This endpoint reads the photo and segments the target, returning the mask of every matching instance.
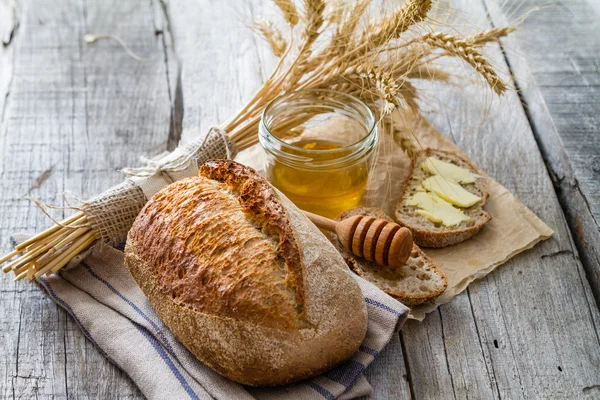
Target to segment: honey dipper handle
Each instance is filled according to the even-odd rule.
[[[316,225],[320,228],[326,229],[326,230],[334,232],[336,231],[336,221],[321,216],[316,214],[311,213],[307,211],[304,211],[305,215]]]

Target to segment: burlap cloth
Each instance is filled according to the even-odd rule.
[[[443,294],[433,301],[417,306],[411,310],[410,318],[423,320],[426,314],[436,309],[439,305],[447,303],[464,290],[474,280],[485,276],[517,254],[530,248],[540,241],[548,238],[554,233],[549,227],[505,188],[492,178],[488,178],[489,197],[485,208],[493,217],[474,238],[460,244],[441,249],[423,249],[446,274],[448,278],[448,288]],[[367,189],[362,201],[364,206],[379,207],[392,217],[397,202],[401,195],[402,184],[410,172],[410,158],[399,144],[404,140],[423,148],[430,148],[456,152],[466,159],[471,160],[464,152],[418,114],[394,114],[394,125],[385,132],[380,132],[376,161],[373,167]],[[262,149],[257,145],[239,154],[236,159],[264,173]],[[330,125],[317,128],[330,135],[335,131],[344,132],[335,128],[336,121],[330,121]]]
[[[186,144],[180,146],[174,151],[156,159],[143,159],[145,166],[138,168],[127,168],[123,171],[128,175],[128,179],[121,183],[91,199],[84,202],[80,208],[86,213],[88,221],[100,236],[103,243],[115,245],[123,242],[133,222],[145,204],[152,196],[163,188],[176,181],[187,177],[197,175],[199,165],[208,160],[222,158],[233,158],[237,153],[236,147],[227,134],[218,128],[212,127],[209,131],[199,135],[193,140]]]

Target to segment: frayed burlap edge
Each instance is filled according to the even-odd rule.
[[[152,195],[171,183],[189,176],[196,176],[199,165],[210,159],[233,158],[237,153],[235,145],[226,133],[217,128],[211,128],[208,132],[189,143],[178,148],[173,152],[159,160],[146,160],[146,165],[140,168],[123,170],[129,175],[128,179],[97,196],[83,203],[81,209],[86,214],[88,222],[103,242],[112,245],[117,245],[124,242],[128,232],[138,214]]]

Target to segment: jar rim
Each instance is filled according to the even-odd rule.
[[[358,104],[366,110],[368,117],[368,129],[366,134],[356,142],[333,149],[302,149],[302,153],[313,154],[331,154],[345,150],[351,149],[360,145],[370,139],[376,132],[377,125],[374,112],[360,99],[350,94],[329,89],[301,89],[278,96],[269,102],[261,114],[260,124],[278,144],[284,147],[297,149],[298,147],[285,141],[274,135],[266,124],[265,117],[272,107],[277,104],[296,95],[304,93],[323,93],[334,94],[339,97],[345,97]]]

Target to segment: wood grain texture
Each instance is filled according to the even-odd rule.
[[[259,16],[276,18],[283,23],[277,9],[270,1],[254,0],[241,2],[235,1],[206,0],[201,2],[193,0],[167,0],[166,4],[171,22],[176,54],[181,64],[181,85],[184,108],[182,141],[186,141],[214,125],[219,125],[235,114],[260,86],[275,65],[275,58],[271,55],[269,47],[250,28],[251,21]]]
[[[97,2],[28,0],[23,2],[18,32],[0,51],[12,53],[12,68],[5,70],[6,60],[2,58],[2,83],[9,82],[9,86],[0,86],[7,94],[0,130],[1,176],[0,228],[2,253],[9,250],[9,234],[19,231],[32,233],[48,226],[50,222],[26,197],[33,196],[49,204],[63,205],[62,193],[67,190],[86,198],[103,190],[123,179],[119,169],[128,165],[138,165],[138,155],[166,150],[171,120],[171,111],[163,37],[155,32],[155,12],[150,1],[107,1]],[[33,285],[15,284],[7,276],[0,280],[2,359],[0,366],[0,398],[137,398],[142,395],[123,373],[107,361],[85,337],[72,319]],[[114,33],[126,41],[134,52],[151,60],[143,62],[135,61],[115,41],[105,40],[89,45],[82,40],[85,33]],[[69,212],[57,211],[53,214],[59,217]],[[9,80],[5,79],[6,70],[10,72]]]
[[[580,29],[594,27],[597,20],[584,0],[574,0],[564,7],[576,18],[566,23],[563,15],[554,10],[536,25],[559,24],[571,34],[553,36],[553,41],[535,43],[518,57],[531,70],[542,89],[524,93],[527,114],[515,92],[488,108],[475,88],[441,90],[429,87],[428,116],[436,126],[458,143],[481,167],[507,187],[556,231],[555,237],[517,257],[421,322],[410,321],[365,374],[375,388],[374,398],[457,399],[506,398],[597,398],[600,394],[600,316],[579,260],[598,253],[583,251],[585,243],[597,250],[597,216],[588,198],[593,192],[594,147],[597,133],[597,66],[591,52],[598,40],[597,36],[581,44]],[[0,218],[1,250],[8,250],[8,235],[16,231],[35,232],[49,223],[24,197],[29,194],[53,204],[61,204],[64,189],[87,197],[121,180],[120,167],[137,164],[138,155],[156,153],[227,119],[249,98],[275,64],[268,47],[252,34],[245,23],[252,16],[278,14],[269,1],[205,0],[51,2],[47,0],[0,0],[0,36],[9,43],[0,49],[0,166]],[[141,398],[140,392],[86,340],[70,317],[35,288],[2,279],[0,283],[0,333],[4,349],[0,366],[0,397],[45,398]],[[138,55],[152,59],[141,63],[132,59],[112,40],[87,45],[81,40],[83,33],[118,33]],[[486,21],[488,12],[497,24],[503,15],[488,2],[463,2],[462,6]],[[497,45],[487,47],[495,65],[508,73],[506,61]],[[576,235],[579,216],[582,235],[576,248],[561,210],[561,203]],[[550,43],[555,46],[550,60],[539,48]],[[508,59],[515,72],[523,70],[509,52]],[[535,140],[539,143],[549,168],[548,173]],[[549,173],[558,189],[560,203],[555,195]],[[516,82],[525,88],[525,81],[517,73]]]
[[[579,398],[590,395],[600,380],[600,349],[598,337],[598,311],[592,299],[590,288],[572,243],[568,228],[518,95],[513,91],[500,100],[482,96],[482,87],[464,86],[460,93],[436,90],[435,97],[427,106],[429,119],[460,146],[487,172],[505,186],[555,230],[555,235],[549,240],[514,258],[484,279],[473,283],[466,292],[439,310],[439,322],[435,317],[421,325],[410,323],[403,331],[413,386],[417,398]],[[485,48],[491,60],[506,78],[509,71],[497,44]],[[485,21],[485,9],[465,2],[462,7],[469,6],[469,13]],[[436,324],[443,338],[427,342],[423,339]],[[414,348],[409,345],[413,341],[419,344]],[[460,2],[454,0],[453,5],[461,7]]]
[[[4,115],[6,100],[9,95],[13,72],[14,52],[15,47],[13,41],[16,37],[18,30],[21,17],[21,4],[15,0],[2,0],[0,3],[0,41],[2,45],[0,47],[0,119]]]
[[[403,361],[404,356],[404,352],[399,336],[395,336],[379,355],[377,359],[366,369],[365,376],[373,388],[372,398],[384,400],[407,399],[411,398],[408,372]]]
[[[407,369],[412,391],[416,398],[460,398],[535,397],[562,393],[579,395],[597,376],[591,373],[573,380],[582,384],[569,388],[568,379],[576,376],[576,369],[570,370],[572,374],[554,382],[560,375],[556,354],[544,353],[540,364],[532,369],[526,360],[538,357],[534,343],[545,349],[555,336],[548,331],[555,329],[554,318],[565,318],[563,309],[551,309],[540,318],[548,327],[546,334],[535,340],[536,329],[528,324],[528,319],[546,307],[543,302],[547,297],[540,298],[529,305],[529,297],[522,297],[517,304],[509,297],[531,288],[519,280],[520,274],[516,272],[498,288],[496,283],[477,283],[492,286],[491,291],[497,295],[490,300],[472,299],[479,291],[468,291],[439,311],[439,318],[431,315],[423,325],[408,323],[403,333],[403,340],[406,351]],[[211,74],[212,80],[187,73],[189,69],[196,71],[207,63],[204,55],[194,51],[198,44],[188,38],[204,37],[202,46],[209,46],[212,37],[219,37],[219,47],[227,49],[236,45],[231,42],[230,21],[216,18],[219,13],[210,7],[202,11],[213,17],[203,21],[202,28],[194,27],[193,10],[191,2],[170,1],[171,19],[176,21],[176,48],[183,65],[183,80],[185,112],[184,127],[201,126],[207,117],[212,123],[223,121],[223,112],[206,113],[206,107],[212,107],[204,97],[214,95],[215,90],[205,90],[203,96],[197,96],[199,87],[230,86],[243,73],[243,93],[251,94],[248,81],[260,84],[250,73],[228,66],[218,58],[212,62],[233,72],[222,78]],[[540,193],[551,193],[548,199],[536,207],[535,211],[547,209],[542,217],[559,225],[564,222],[540,157],[518,99],[514,94],[505,103],[512,104],[505,115],[494,115],[481,130],[477,149],[501,145],[492,159],[481,157],[478,161],[494,175],[516,192],[520,175],[510,172],[511,163],[498,157],[507,149],[520,148],[519,136],[525,135],[524,144],[533,157],[519,172],[527,176],[527,182],[536,183],[532,188],[522,187],[517,196],[534,202]],[[589,302],[574,259],[569,259],[572,271],[568,283],[553,289],[559,299],[569,295],[569,285],[575,285],[576,296],[575,303],[582,321],[583,331],[578,327],[562,327],[559,332],[566,330],[576,336],[578,343],[564,346],[564,359],[571,359],[581,344],[593,354],[588,367],[597,361],[598,349],[593,319],[597,312],[590,316]],[[482,120],[486,110],[479,106],[465,115],[464,109],[472,106],[467,99],[475,92],[467,92],[454,101],[455,91],[448,91],[439,97],[443,102],[445,111],[438,114],[436,122],[443,131],[460,130],[461,125],[470,126]],[[518,268],[533,262],[539,265],[531,277],[540,283],[540,288],[553,285],[543,279],[541,256],[546,254],[539,250],[534,254],[527,253],[514,261]],[[473,151],[472,138],[458,136],[457,140],[467,150]],[[218,106],[230,113],[236,109],[229,103],[231,94],[227,93],[223,105]],[[564,260],[554,260],[553,281],[561,275],[559,268]],[[495,63],[507,68],[503,58],[496,48]],[[243,51],[240,59],[251,63],[254,56]],[[496,137],[512,128],[512,133],[499,142]],[[562,230],[562,242],[569,246],[569,234]],[[514,315],[505,316],[501,313],[504,306]],[[245,38],[238,43],[240,49],[246,50]],[[517,124],[508,116],[517,111]],[[546,375],[547,379],[538,382],[538,376]],[[491,168],[492,163],[501,167],[497,171]],[[385,375],[374,366],[371,371]],[[478,12],[484,13],[483,5],[479,4]],[[240,106],[244,100],[242,94],[237,102]],[[216,83],[215,79],[223,79],[225,83]],[[515,159],[524,155],[514,152]],[[210,35],[203,34],[203,30],[210,30]],[[520,323],[527,327],[519,330]],[[402,364],[399,358],[396,365]]]
[[[529,120],[563,208],[598,305],[600,305],[600,116],[600,65],[598,59],[600,48],[600,3],[577,0],[549,5],[539,0],[525,0],[521,9],[516,12],[514,18],[518,18],[530,8],[540,7],[525,20],[521,30],[513,37],[502,40],[504,47],[508,49],[506,56],[515,75],[515,80]],[[493,22],[500,25],[505,19],[504,13],[491,1],[489,9]]]

